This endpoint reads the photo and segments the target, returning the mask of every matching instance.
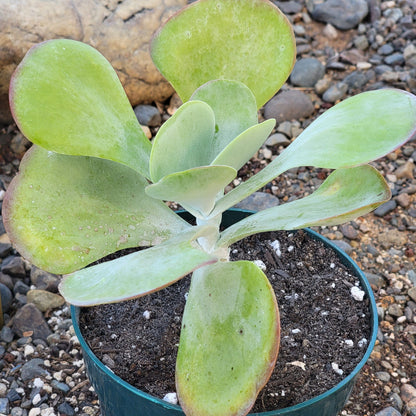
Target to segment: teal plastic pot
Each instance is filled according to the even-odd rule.
[[[80,309],[71,305],[71,313],[75,332],[80,342],[88,375],[100,401],[101,411],[101,416],[185,416],[179,406],[170,404],[141,391],[132,386],[116,375],[97,358],[87,344],[82,335],[78,324]],[[369,283],[364,274],[349,256],[328,240],[311,230],[305,231],[316,239],[320,240],[335,251],[343,263],[353,270],[360,281],[363,289],[370,300],[371,316],[371,338],[364,356],[353,372],[337,385],[321,395],[294,406],[267,412],[249,414],[259,416],[336,416],[343,408],[352,390],[357,375],[368,359],[375,344],[378,325],[376,303]],[[223,213],[223,225],[228,226],[253,213],[252,211],[233,209]],[[191,218],[187,213],[180,214],[186,219]]]

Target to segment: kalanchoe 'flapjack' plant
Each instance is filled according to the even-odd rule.
[[[152,57],[159,70],[172,84],[184,102],[174,115],[161,127],[151,144],[144,135],[115,72],[105,58],[90,46],[71,40],[54,40],[41,43],[30,50],[14,74],[10,89],[11,109],[19,129],[35,144],[22,160],[20,172],[10,185],[3,206],[4,222],[11,239],[20,253],[39,267],[51,272],[66,274],[59,290],[69,302],[81,306],[120,301],[154,292],[193,272],[192,282],[184,314],[177,363],[177,388],[181,404],[188,415],[242,415],[247,413],[272,370],[278,353],[280,325],[276,298],[265,275],[254,263],[243,261],[229,262],[229,245],[256,232],[299,229],[305,226],[339,224],[370,211],[390,198],[390,191],[383,177],[367,163],[394,150],[413,136],[416,125],[416,97],[406,92],[390,89],[366,92],[345,100],[324,113],[264,169],[225,195],[223,190],[236,176],[238,171],[262,145],[274,127],[274,119],[258,124],[257,111],[285,82],[294,64],[295,44],[290,24],[275,6],[264,0],[199,0],[173,17],[157,32],[152,43]],[[222,213],[288,169],[305,165],[334,169],[318,190],[307,197],[259,212],[220,232],[219,227]],[[150,247],[114,260],[83,268],[96,260],[121,249],[137,246]],[[196,226],[191,226],[166,206],[165,201],[176,201],[196,217]]]

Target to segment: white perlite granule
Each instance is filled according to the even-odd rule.
[[[362,302],[364,298],[365,294],[365,292],[361,290],[361,289],[355,286],[353,286],[350,291],[353,298],[357,301],[358,301]]]
[[[262,260],[254,260],[253,263],[263,271],[266,271],[267,269],[266,265],[265,264]]]
[[[343,375],[343,370],[338,367],[340,366],[336,363],[331,363],[331,364],[333,371],[340,375]]]
[[[174,392],[170,393],[167,393],[163,398],[163,400],[169,403],[173,404],[177,404],[178,402],[177,394]]]
[[[276,241],[269,242],[269,244],[273,249],[278,257],[281,257],[280,243],[278,240],[274,240]]]

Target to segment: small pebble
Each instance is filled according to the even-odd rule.
[[[386,382],[386,383],[389,382],[391,377],[389,373],[388,372],[380,371],[375,374],[377,378],[381,381]]]
[[[332,86],[327,90],[325,92],[322,97],[324,101],[331,103],[334,103],[340,100],[345,97],[345,93],[346,94],[348,89],[348,85],[347,84],[342,82],[338,82],[338,83]]]
[[[149,105],[138,105],[133,109],[140,124],[147,126],[152,127],[160,126],[162,121],[161,115],[159,111],[156,107]]]
[[[393,407],[388,407],[376,413],[375,416],[402,416],[400,412],[396,409]]]

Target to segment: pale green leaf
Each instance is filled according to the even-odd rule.
[[[212,215],[214,216],[226,210],[257,190],[288,169],[301,166],[312,166],[324,168],[335,168],[357,166],[379,158],[391,152],[416,135],[416,96],[401,90],[385,89],[364,93],[351,97],[328,110],[316,120],[271,163],[258,173],[245,182],[234,189],[218,201]]]
[[[204,416],[226,416],[245,415],[254,403],[257,395],[270,376],[278,353],[280,329],[278,309],[274,293],[268,280],[262,271],[250,261],[217,263],[194,271],[184,314],[176,368],[176,382],[180,403],[186,414]]]
[[[255,98],[252,92],[241,82],[225,80],[215,80],[207,83],[198,88],[191,97],[192,100],[199,100],[208,103],[213,110],[215,115],[215,136],[212,148],[211,161],[235,138],[250,127],[258,123],[257,107]]]
[[[150,174],[153,182],[157,182],[165,176],[174,173],[201,166],[209,165],[211,161],[210,151],[214,138],[215,120],[213,111],[207,103],[200,101],[192,101],[182,105],[171,118],[164,123],[158,132],[154,140],[150,158]]]
[[[149,183],[136,172],[120,164],[102,159],[78,156],[61,155],[33,146],[21,162],[20,172],[14,179],[8,188],[3,205],[3,219],[10,238],[18,251],[36,266],[54,273],[68,273],[83,267],[108,254],[124,248],[157,244],[186,229],[191,227],[163,203],[147,196],[144,189]]]
[[[237,176],[237,171],[231,167],[227,166],[204,166],[195,168],[165,176],[158,182],[147,187],[146,192],[150,197],[168,201],[175,201],[191,212],[203,217],[207,216],[214,206],[217,195],[223,191],[224,187],[232,181]]]
[[[204,229],[194,228],[175,237],[160,245],[123,256],[113,260],[95,265],[65,276],[59,287],[61,293],[69,303],[80,306],[87,306],[115,302],[145,295],[161,289],[173,283],[190,273],[197,268],[217,261],[217,258],[203,251],[195,241],[200,236],[210,227]]]
[[[237,170],[239,170],[247,161],[251,159],[256,152],[266,140],[276,124],[274,119],[270,119],[260,124],[255,125],[249,128],[238,136],[216,157],[212,163],[212,165],[225,165],[230,166]]]
[[[328,110],[307,127],[291,145],[285,149],[281,156],[287,168],[302,166],[313,166],[336,169],[342,167],[350,167],[366,163],[379,158],[393,151],[415,135],[416,127],[416,96],[401,90],[393,89],[382,89],[362,93],[346,99]]]
[[[173,86],[183,101],[187,101],[198,87],[211,80],[224,79],[240,81],[250,88],[256,98],[258,109],[270,99],[286,80],[295,62],[296,50],[294,37],[290,23],[280,10],[270,2],[262,0],[229,0],[225,1],[209,0],[202,0],[187,7],[167,21],[156,34],[153,40],[151,50],[152,58],[159,70]]]
[[[391,195],[389,187],[381,174],[368,164],[354,168],[341,168],[333,172],[313,194],[304,198],[256,213],[226,229],[221,235],[218,246],[227,246],[247,236],[261,232],[276,230],[290,230],[313,226],[340,224],[354,219],[371,211],[381,204],[390,199]]]
[[[112,160],[129,166],[144,176],[148,178],[148,163],[151,147],[150,143],[139,124],[116,73],[109,63],[97,50],[86,44],[74,40],[60,39],[43,42],[33,47],[27,54],[13,75],[10,86],[10,101],[12,113],[21,132],[34,143],[52,151],[63,154],[92,156]]]

